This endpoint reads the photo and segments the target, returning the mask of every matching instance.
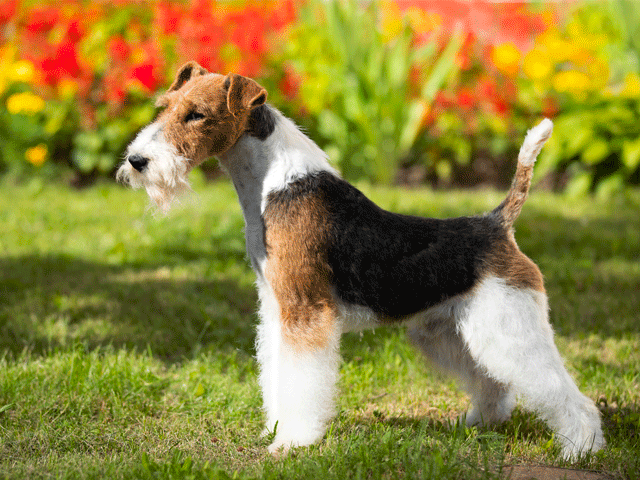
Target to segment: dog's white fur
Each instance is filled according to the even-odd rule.
[[[175,147],[165,139],[161,124],[153,123],[140,131],[128,149],[128,157],[138,153],[142,153],[151,159],[165,159],[161,161],[154,161],[152,166],[146,170],[144,175],[132,168],[126,161],[117,173],[117,180],[128,184],[134,189],[145,188],[150,198],[163,213],[167,213],[172,205],[182,193],[190,189],[188,178],[189,169],[189,160],[179,155]]]
[[[471,394],[473,407],[462,417],[470,426],[508,420],[518,394],[527,408],[538,411],[557,434],[566,458],[575,458],[584,453],[600,449],[604,444],[598,411],[592,401],[580,393],[564,366],[553,340],[553,333],[548,321],[548,308],[545,294],[531,289],[510,287],[501,278],[487,277],[470,291],[413,316],[407,323],[410,338],[437,366],[459,376]],[[257,277],[260,323],[257,329],[257,358],[260,365],[259,382],[263,393],[267,432],[276,431],[270,451],[314,443],[322,437],[335,411],[335,399],[340,359],[339,340],[341,333],[379,325],[381,320],[369,308],[338,303],[339,321],[335,331],[330,332],[325,347],[303,352],[289,344],[281,329],[278,302],[264,274],[265,262],[262,218],[269,193],[287,188],[290,183],[310,173],[325,171],[337,175],[323,151],[277,110],[271,109],[276,119],[274,132],[263,140],[244,134],[229,150],[217,156],[236,186],[246,223],[246,242]],[[161,124],[152,124],[144,129],[129,147],[127,155],[143,155],[151,160],[142,174],[124,162],[117,177],[135,187],[145,186],[153,200],[164,210],[178,191],[187,187],[188,163],[164,137]],[[547,119],[528,132],[518,159],[525,166],[532,165],[551,131],[552,123]]]
[[[340,360],[339,350],[340,330],[332,331],[326,348],[308,352],[297,352],[283,337],[277,301],[266,282],[258,280],[258,289],[260,301],[259,313],[261,321],[257,329],[257,358],[260,365],[259,381],[263,394],[264,407],[267,418],[264,433],[276,432],[275,438],[268,451],[274,453],[282,448],[287,449],[292,446],[309,445],[321,439],[329,422],[335,414],[335,400]]]
[[[553,124],[551,120],[545,118],[536,126],[529,130],[522,144],[518,157],[518,162],[526,166],[530,166],[534,164],[542,148],[551,135],[553,128]]]

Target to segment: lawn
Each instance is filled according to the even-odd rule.
[[[253,348],[256,301],[253,274],[244,255],[243,220],[230,182],[207,184],[196,180],[195,193],[164,218],[146,209],[146,196],[109,183],[78,191],[36,182],[21,186],[0,184],[0,478],[372,478],[507,478],[510,465],[564,465],[550,431],[533,416],[518,408],[510,422],[490,430],[454,428],[450,421],[465,410],[469,401],[453,381],[433,372],[406,341],[403,329],[382,329],[343,337],[339,413],[321,445],[299,449],[286,458],[274,459],[265,453],[269,439],[260,439],[262,417]],[[520,247],[539,264],[545,275],[557,343],[582,391],[600,404],[608,449],[573,466],[625,479],[639,478],[640,460],[640,191],[612,201],[574,200],[534,190],[516,226]],[[442,217],[482,212],[496,206],[504,194],[491,191],[443,192],[362,186],[366,193],[383,207],[404,213]]]

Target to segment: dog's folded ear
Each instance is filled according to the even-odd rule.
[[[230,73],[225,77],[224,86],[228,89],[227,94],[227,106],[229,110],[234,116],[243,111],[251,110],[264,104],[267,98],[267,91],[253,80],[234,73]]]
[[[174,81],[169,88],[167,92],[170,92],[178,90],[189,80],[194,77],[199,76],[205,75],[209,73],[205,68],[201,67],[198,63],[194,61],[190,61],[182,66],[178,72]]]

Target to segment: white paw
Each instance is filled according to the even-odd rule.
[[[272,444],[268,446],[268,452],[272,455],[276,457],[283,456],[287,454],[291,448],[301,446],[292,441],[282,440],[276,439]]]
[[[459,416],[457,421],[458,425],[461,425],[469,427],[475,426],[479,426],[483,425],[482,417],[480,411],[474,407],[471,407],[468,411],[464,413]]]
[[[292,448],[308,446],[317,442],[322,439],[325,429],[322,427],[316,425],[316,428],[298,428],[294,430],[285,428],[281,429],[276,426],[276,436],[271,445],[269,445],[268,450],[273,455],[277,456],[285,454]]]
[[[595,453],[603,448],[606,444],[602,433],[600,429],[595,433],[590,435],[584,439],[579,440],[574,443],[570,443],[569,441],[563,442],[562,455],[565,460],[570,461],[576,461],[581,457],[586,455]]]

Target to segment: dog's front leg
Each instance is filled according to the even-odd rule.
[[[260,321],[257,338],[257,356],[260,366],[260,380],[266,417],[266,434],[275,431],[275,439],[268,449],[272,453],[286,451],[291,447],[310,445],[321,439],[329,422],[335,413],[335,393],[340,360],[339,351],[340,328],[332,309],[322,305],[281,307],[270,290],[268,284],[260,285]],[[290,317],[292,313],[296,315],[295,319]]]

